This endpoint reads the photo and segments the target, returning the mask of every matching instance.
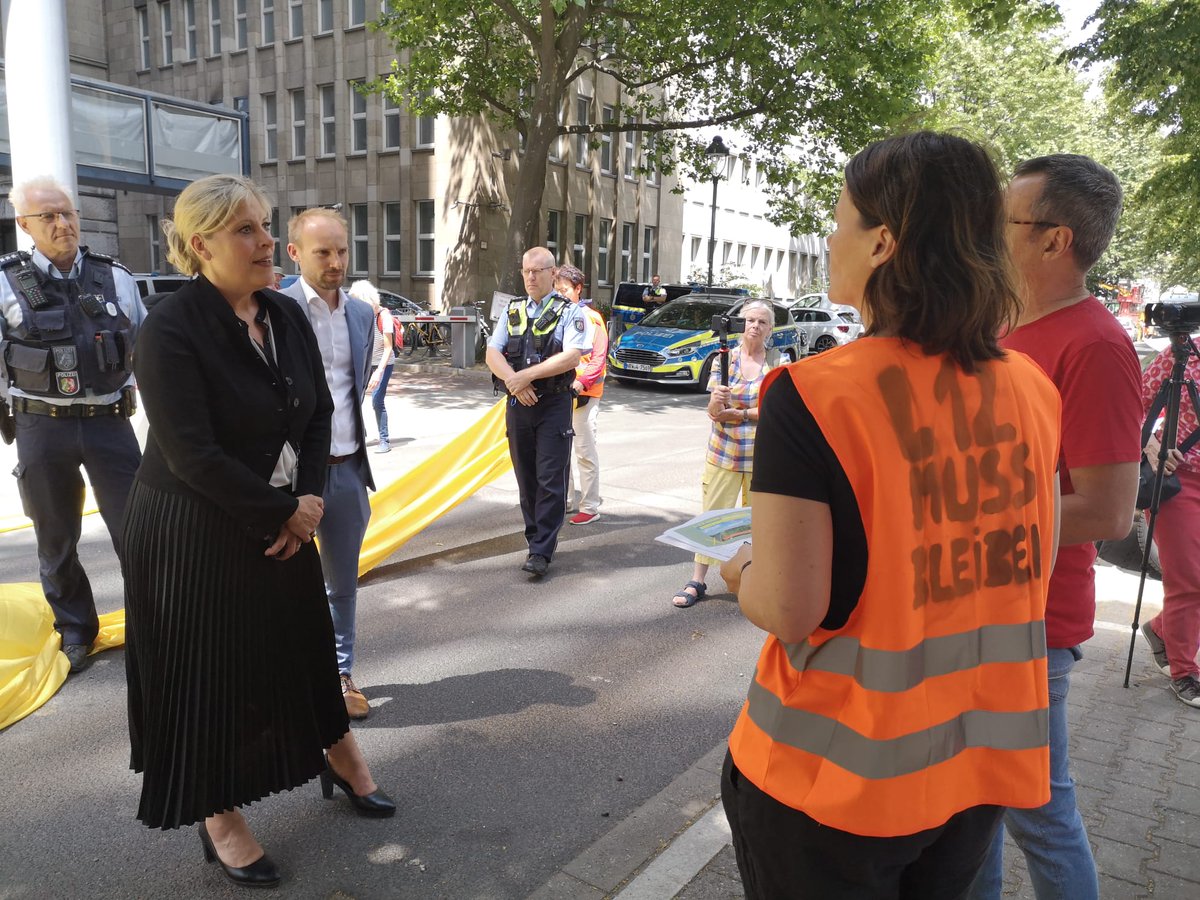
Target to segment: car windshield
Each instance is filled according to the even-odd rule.
[[[645,327],[655,327],[672,328],[691,331],[704,331],[711,330],[713,315],[727,313],[730,308],[729,304],[702,302],[674,301],[646,316],[640,324]]]

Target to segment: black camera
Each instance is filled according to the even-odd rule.
[[[1159,303],[1146,304],[1144,311],[1144,321],[1147,326],[1153,326],[1168,334],[1177,334],[1188,335],[1200,329],[1200,303]]]
[[[745,319],[725,314],[713,314],[711,326],[713,331],[716,332],[720,339],[725,340],[729,334],[739,334],[745,332]]]

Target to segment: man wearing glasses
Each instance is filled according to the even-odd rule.
[[[564,520],[572,435],[572,385],[582,353],[592,350],[592,327],[580,308],[553,291],[555,260],[549,249],[538,247],[527,250],[522,259],[522,274],[527,296],[512,300],[488,342],[486,358],[496,389],[509,395],[506,423],[511,458],[517,480],[529,554],[521,569],[538,578],[546,574]]]
[[[1068,758],[1067,697],[1071,668],[1082,656],[1081,645],[1092,636],[1095,611],[1094,571],[1095,540],[1124,538],[1130,530],[1137,488],[1142,414],[1139,363],[1131,341],[1117,320],[1086,288],[1086,275],[1109,245],[1121,211],[1122,191],[1113,173],[1086,156],[1059,154],[1029,160],[1018,165],[1008,189],[1008,244],[1024,286],[1023,307],[1017,326],[1001,341],[1004,347],[1028,354],[1052,379],[1063,398],[1059,474],[1062,486],[1060,547],[1050,583],[1045,616],[1049,691],[1049,752],[1051,800],[1039,809],[1008,809],[1003,823],[1025,855],[1035,896],[1096,900],[1098,880],[1088,838],[1077,807]],[[1000,828],[971,892],[974,900],[998,900],[1001,891],[1003,832]]]
[[[15,472],[25,512],[34,523],[43,592],[52,609],[72,673],[84,669],[99,628],[91,586],[77,556],[84,492],[80,466],[85,468],[102,516],[117,552],[127,497],[141,456],[130,420],[135,408],[132,373],[132,354],[136,332],[146,315],[134,279],[118,262],[79,246],[79,217],[71,191],[50,177],[38,177],[16,185],[10,195],[18,226],[33,239],[34,253],[14,252],[0,258],[0,387],[16,421],[17,465]]]

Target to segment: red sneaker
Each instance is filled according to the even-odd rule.
[[[570,518],[570,523],[574,525],[585,525],[594,522],[600,517],[600,513],[590,513],[581,511]]]

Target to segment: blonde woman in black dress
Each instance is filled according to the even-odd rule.
[[[150,827],[171,828],[198,823],[204,855],[236,883],[258,886],[278,884],[279,872],[252,833],[239,808],[320,776],[326,797],[339,785],[362,815],[391,816],[395,805],[376,785],[350,730],[340,689],[331,620],[313,534],[322,515],[332,407],[317,342],[300,308],[273,291],[273,248],[267,199],[251,181],[223,174],[199,180],[182,192],[166,230],[171,261],[182,272],[199,276],[156,306],[140,337],[135,368],[150,427],[146,451],[130,496],[122,543],[126,592],[131,766],[144,775],[138,818]]]

